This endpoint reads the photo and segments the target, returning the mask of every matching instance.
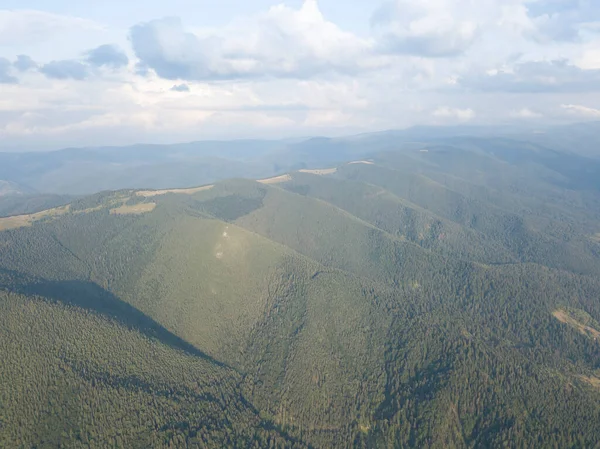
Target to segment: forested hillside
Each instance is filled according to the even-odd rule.
[[[30,214],[0,218],[0,356],[7,362],[0,365],[0,447],[140,447],[485,448],[490,447],[593,448],[600,440],[600,162],[512,140],[455,137],[442,142],[391,146],[382,143],[362,159],[341,162],[320,157],[320,164],[259,181],[237,178],[185,190],[124,190],[104,192]],[[337,149],[354,155],[362,145],[359,138]],[[297,145],[309,157],[313,147]]]

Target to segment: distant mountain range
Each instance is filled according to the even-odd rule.
[[[50,152],[0,153],[0,180],[12,183],[28,192],[79,195],[95,193],[99,191],[138,188],[170,188],[204,184],[226,179],[240,177],[256,179],[303,168],[321,167],[363,157],[381,151],[416,148],[444,144],[446,140],[462,137],[476,137],[490,139],[507,139],[521,143],[528,142],[547,148],[600,159],[600,122],[566,126],[530,129],[481,127],[418,127],[400,131],[391,131],[340,138],[314,138],[272,141],[253,140],[196,142],[183,144],[71,149]]]

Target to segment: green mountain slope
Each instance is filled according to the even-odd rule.
[[[4,385],[26,385],[0,394],[1,434],[9,443],[20,439],[30,445],[84,444],[89,435],[104,435],[125,445],[155,446],[368,448],[377,447],[593,447],[600,439],[600,280],[600,250],[594,226],[596,193],[589,183],[560,187],[570,171],[556,168],[546,154],[527,155],[533,178],[525,181],[523,168],[509,166],[516,156],[498,142],[486,150],[463,140],[455,142],[458,162],[448,156],[449,147],[379,153],[370,161],[339,165],[336,170],[294,172],[285,177],[260,182],[237,179],[189,190],[106,192],[74,201],[71,205],[27,216],[0,218],[0,286],[2,290],[0,330],[11,337],[2,341],[2,356],[15,362],[0,371]],[[41,408],[25,407],[17,395],[34,388]],[[98,418],[74,410],[73,401],[84,403]],[[109,414],[99,401],[104,397],[118,413]],[[34,421],[49,424],[17,434],[13,429],[32,429]],[[557,190],[564,193],[551,204],[543,205]]]

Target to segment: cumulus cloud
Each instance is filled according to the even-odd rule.
[[[39,71],[49,78],[63,80],[69,79],[78,80],[84,80],[89,74],[87,66],[80,62],[75,60],[63,60],[61,61],[52,61],[40,67]]]
[[[415,55],[425,57],[455,57],[463,54],[470,48],[480,42],[482,33],[497,33],[501,30],[506,33],[519,33],[532,26],[528,17],[522,0],[480,0],[476,1],[466,0],[394,0],[386,3],[376,11],[371,20],[373,28],[376,34],[379,48],[383,52]]]
[[[476,115],[475,111],[469,108],[465,109],[446,107],[448,106],[440,106],[431,114],[435,117],[447,119],[456,119],[460,121],[469,121],[473,119]]]
[[[105,44],[91,50],[86,53],[86,62],[90,65],[96,67],[105,67],[120,68],[128,65],[129,60],[126,54],[116,46],[114,45]]]
[[[564,104],[560,106],[569,113],[580,117],[591,118],[600,118],[600,109],[597,109],[580,105],[568,104]]]
[[[298,78],[309,78],[317,74],[332,73],[354,73],[376,62],[368,57],[369,42],[344,31],[323,17],[315,0],[306,0],[301,8],[297,10],[281,5],[273,7],[265,13],[246,19],[237,21],[218,31],[199,33],[187,32],[179,19],[171,18],[138,24],[131,29],[130,36],[134,51],[141,63],[137,71],[141,73],[150,68],[161,77],[173,80],[224,80],[258,78],[268,76]]]
[[[16,69],[22,72],[24,72],[33,69],[37,67],[37,63],[30,57],[26,55],[18,55],[16,60],[13,64]]]
[[[476,90],[502,92],[523,93],[570,92],[583,92],[600,91],[600,70],[584,70],[563,60],[556,61],[531,61],[518,64],[508,70],[492,71],[488,73],[465,76],[459,80],[459,85]]]
[[[12,69],[12,65],[8,59],[4,58],[0,58],[0,84],[15,84],[19,81],[11,73]]]
[[[180,92],[190,92],[190,87],[186,84],[177,84],[179,85],[174,85],[171,89],[171,91]]]
[[[431,57],[443,57],[456,56],[462,53],[473,44],[478,34],[478,23],[467,18],[461,19],[445,11],[443,2],[417,2],[406,0],[399,0],[394,3],[385,3],[373,16],[372,23],[378,35],[379,45],[382,51],[394,53],[403,53]]]
[[[551,44],[560,41],[572,42],[581,40],[584,33],[593,31],[595,22],[600,21],[600,10],[594,1],[586,0],[551,0],[549,1],[535,1],[528,4],[528,12],[535,27],[530,33],[530,37],[541,43]]]

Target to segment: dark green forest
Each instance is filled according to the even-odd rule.
[[[600,161],[506,139],[454,137],[430,144],[381,145],[366,158],[301,170],[273,180],[230,179],[192,191],[113,190],[71,201],[68,207],[56,197],[38,200],[30,209],[0,221],[0,447],[353,448],[600,448]],[[48,200],[47,210],[36,207]]]

